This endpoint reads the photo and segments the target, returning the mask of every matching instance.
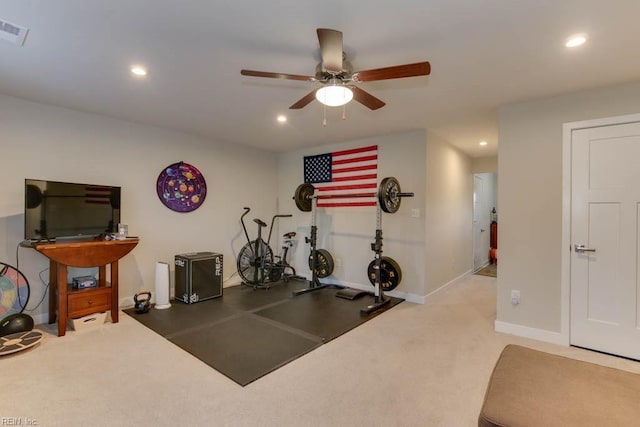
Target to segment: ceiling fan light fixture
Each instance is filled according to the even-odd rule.
[[[353,99],[353,91],[349,87],[334,83],[322,87],[316,91],[315,98],[321,103],[327,106],[333,107],[345,105]]]
[[[587,40],[587,38],[585,34],[576,34],[568,38],[565,42],[565,46],[568,48],[572,48],[580,46],[584,44]]]
[[[130,68],[131,73],[136,76],[139,77],[145,77],[148,73],[146,68],[142,66],[138,65],[135,65]]]

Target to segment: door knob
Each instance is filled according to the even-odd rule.
[[[594,248],[587,248],[583,245],[581,245],[575,244],[575,250],[577,253],[592,252],[596,252],[596,249]]]

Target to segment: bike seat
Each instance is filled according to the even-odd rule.
[[[262,227],[266,227],[267,225],[266,223],[261,220],[257,218],[253,219],[253,221]]]
[[[293,238],[296,234],[296,232],[288,232],[283,235],[284,238],[289,239]]]

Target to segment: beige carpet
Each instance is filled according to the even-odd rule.
[[[404,303],[243,388],[129,317],[122,314],[119,324],[108,324],[94,331],[70,332],[60,339],[48,332],[40,347],[0,359],[0,407],[1,417],[20,417],[24,426],[28,417],[40,426],[332,426],[435,426],[452,427],[476,425],[487,382],[498,356],[506,343],[514,343],[640,373],[639,363],[578,349],[554,345],[494,332],[496,279],[477,275],[470,275],[429,298],[424,305]]]

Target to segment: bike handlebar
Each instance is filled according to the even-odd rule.
[[[292,217],[294,215],[290,214],[277,214],[279,215],[274,215],[272,219],[268,237],[267,241],[267,245],[271,244],[270,243],[270,239],[272,234],[273,229],[273,225],[275,221],[276,218]]]
[[[250,242],[250,241],[243,218],[249,213],[251,209],[248,207],[243,207],[243,208],[245,211],[241,216],[240,220],[248,243]]]
[[[273,216],[270,227],[269,234],[267,241],[267,246],[270,242],[270,240],[273,229],[273,225],[276,218],[285,218],[292,217],[292,214],[279,214]],[[240,220],[248,243],[250,241],[244,222],[244,217],[251,211],[250,207],[242,207],[245,211],[241,216]],[[266,227],[267,224],[261,220],[255,217],[254,221],[261,227]]]

